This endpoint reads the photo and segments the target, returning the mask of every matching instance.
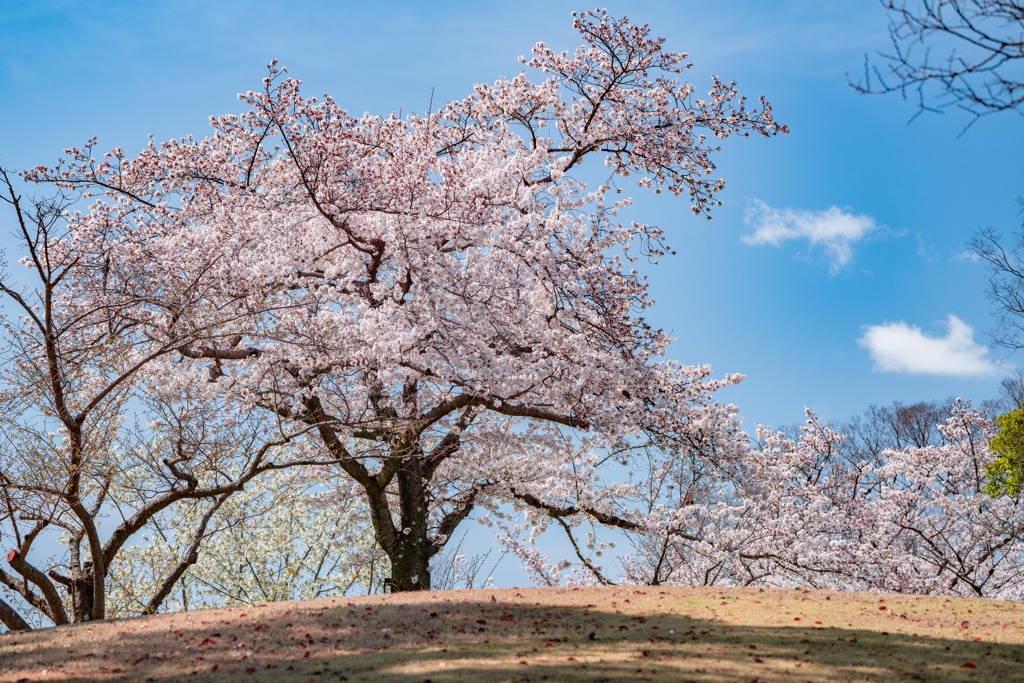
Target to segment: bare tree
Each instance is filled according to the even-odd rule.
[[[1001,385],[1000,397],[1007,405],[1004,409],[1009,410],[1024,407],[1024,371],[1018,370],[1010,376],[1002,380]]]
[[[864,77],[858,82],[850,82],[854,88],[865,93],[899,93],[905,97],[914,96],[920,111],[942,111],[949,108],[963,109],[972,116],[970,125],[980,117],[996,112],[1017,110],[1024,102],[1024,3],[1015,0],[880,0],[888,14],[892,52],[877,54],[881,64],[866,59]]]
[[[970,244],[974,253],[989,266],[989,279],[988,296],[998,309],[998,326],[991,333],[994,342],[1012,352],[1024,347],[1024,230],[1018,230],[1012,245],[1007,246],[1001,235],[993,230],[987,229],[978,232]]]

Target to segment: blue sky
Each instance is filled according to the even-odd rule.
[[[634,218],[662,226],[678,253],[649,273],[656,304],[650,320],[678,336],[671,356],[688,363],[710,362],[719,373],[742,372],[749,378],[722,397],[739,405],[748,422],[781,425],[799,421],[806,405],[830,419],[846,419],[871,404],[960,396],[981,400],[995,395],[1003,372],[1019,360],[985,349],[994,320],[985,292],[985,267],[964,257],[965,245],[979,227],[1009,232],[1019,226],[1024,121],[1011,114],[983,119],[958,138],[967,117],[924,115],[908,125],[915,105],[897,97],[858,96],[846,83],[846,74],[860,75],[865,54],[888,47],[886,12],[874,2],[607,2],[610,12],[651,24],[672,49],[689,52],[696,67],[687,76],[704,90],[712,73],[738,82],[742,93],[767,96],[792,134],[771,140],[729,140],[718,162],[728,185],[713,222],[691,217],[687,202],[635,192]],[[101,146],[139,149],[150,132],[158,138],[205,134],[208,116],[238,110],[235,93],[259,86],[269,59],[278,58],[312,95],[327,91],[352,112],[424,111],[430,103],[467,96],[472,85],[519,72],[518,60],[538,39],[563,50],[576,47],[569,14],[577,5],[563,2],[262,2],[60,2],[0,0],[1,164],[16,169],[52,162],[63,149],[97,135]],[[2,215],[0,232],[9,233],[10,216]]]

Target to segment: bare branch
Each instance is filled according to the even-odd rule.
[[[144,614],[155,614],[163,602],[177,584],[186,570],[199,560],[198,550],[206,535],[207,526],[215,513],[233,492],[227,492],[216,497],[211,505],[201,519],[193,535],[189,546],[173,569],[165,577],[143,611]]]

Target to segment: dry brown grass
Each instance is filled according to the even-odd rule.
[[[807,591],[650,588],[514,589],[395,595],[284,603],[166,615],[0,636],[0,681],[90,681],[97,680],[180,681],[394,681],[399,683],[457,681],[758,681],[1024,681],[1024,605],[1010,602]]]

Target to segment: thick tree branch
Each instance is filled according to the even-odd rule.
[[[456,508],[443,517],[438,527],[438,534],[444,538],[444,542],[440,543],[434,543],[430,553],[431,556],[435,555],[443,549],[445,544],[455,531],[458,526],[471,514],[475,506],[476,500],[482,489],[478,487],[474,487],[470,492],[467,498],[461,501]]]
[[[0,584],[6,587],[13,592],[23,597],[29,604],[38,609],[49,618],[49,608],[44,598],[32,590],[27,580],[17,578],[0,568]]]
[[[201,488],[193,474],[172,470],[178,478],[186,480],[189,484],[184,488],[171,490],[154,499],[139,509],[131,517],[124,521],[114,530],[103,549],[105,564],[109,564],[129,538],[140,530],[158,513],[176,502],[186,499],[199,500],[234,493],[243,489],[246,484],[261,473],[271,469],[278,469],[278,466],[265,462],[266,455],[272,449],[289,443],[294,436],[290,436],[264,443],[256,452],[246,470],[233,480],[223,484]]]
[[[145,608],[142,614],[155,614],[163,602],[177,584],[186,570],[197,562],[199,557],[198,553],[201,543],[205,539],[207,526],[215,513],[233,492],[227,492],[216,497],[213,503],[203,516],[192,537],[191,543],[176,565],[165,577]]]
[[[0,598],[0,623],[2,623],[11,631],[16,631],[31,630],[31,627],[9,603]]]
[[[59,593],[53,583],[44,573],[24,559],[18,550],[12,550],[8,553],[7,560],[12,568],[39,588],[46,602],[46,613],[56,625],[69,624],[68,616]]]

